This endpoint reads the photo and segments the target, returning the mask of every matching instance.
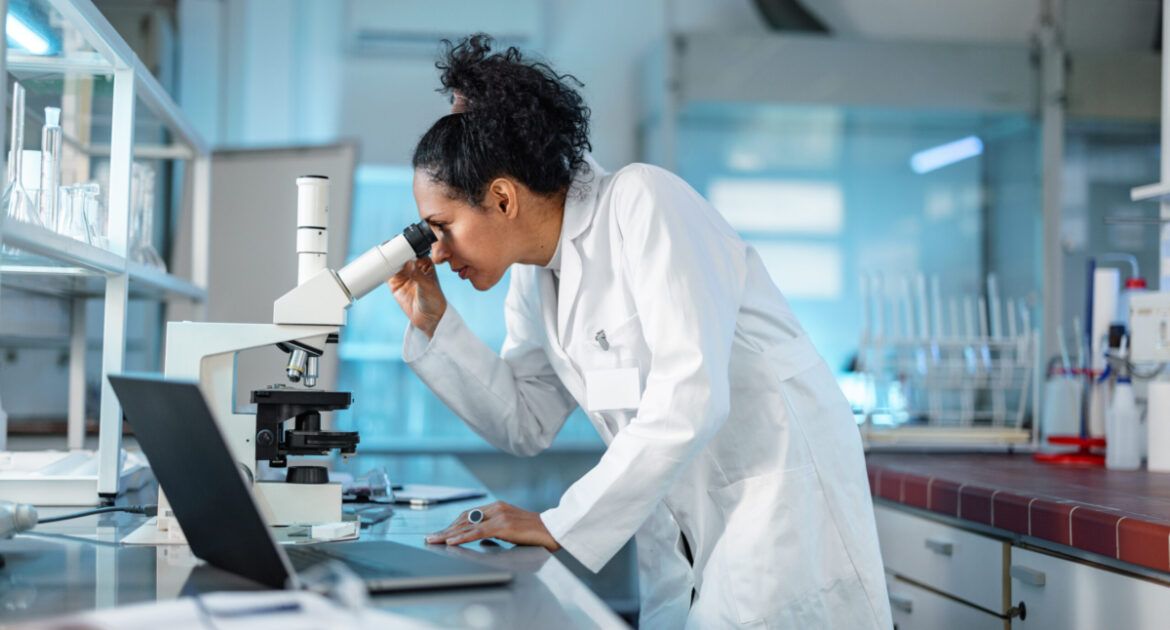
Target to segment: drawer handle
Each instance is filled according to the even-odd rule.
[[[908,597],[892,593],[888,596],[892,607],[908,614],[912,612],[913,605],[912,600]]]
[[[1046,583],[1046,575],[1044,572],[1021,565],[1012,565],[1010,568],[1010,576],[1025,584],[1037,587],[1044,587]]]
[[[952,556],[954,551],[954,544],[948,541],[931,538],[927,538],[925,541],[925,547],[938,554],[946,556]]]

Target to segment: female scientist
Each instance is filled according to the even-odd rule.
[[[410,321],[403,358],[438,397],[493,446],[526,457],[547,449],[574,407],[582,407],[608,447],[597,465],[571,486],[556,507],[538,514],[499,502],[426,538],[429,543],[460,544],[489,537],[565,551],[596,572],[633,536],[638,556],[642,628],[721,627],[745,624],[790,628],[888,628],[892,626],[859,435],[849,405],[755,252],[695,190],[666,170],[638,163],[608,174],[588,156],[588,109],[568,81],[545,64],[526,61],[515,48],[493,53],[487,36],[474,36],[446,50],[439,64],[443,89],[455,97],[455,112],[438,120],[420,140],[413,156],[415,197],[421,217],[438,236],[430,258],[411,263],[388,283]],[[479,290],[490,289],[511,269],[505,308],[506,337],[499,355],[479,340],[447,303],[433,271],[442,262]]]

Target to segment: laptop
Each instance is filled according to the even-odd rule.
[[[148,460],[195,555],[212,565],[275,589],[301,587],[297,572],[333,559],[345,564],[364,581],[371,592],[462,586],[502,584],[511,580],[513,574],[473,562],[389,541],[365,541],[288,545],[277,544],[252,495],[197,384],[147,375],[110,375],[109,380]]]

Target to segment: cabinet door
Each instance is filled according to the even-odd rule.
[[[985,612],[905,582],[887,574],[890,600],[896,630],[1005,630],[1005,621]]]
[[[1013,603],[1023,602],[1026,608],[1026,618],[1013,620],[1013,628],[1031,629],[1098,630],[1104,628],[1133,629],[1170,627],[1170,587],[1096,568],[1085,564],[1014,547],[1011,552],[1011,585]]]
[[[878,505],[876,511],[879,542],[886,570],[987,609],[1000,612],[1005,611],[1004,586],[1006,542],[977,534],[918,516],[901,510]]]

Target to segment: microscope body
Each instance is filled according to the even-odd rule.
[[[237,381],[237,354],[242,351],[291,342],[323,350],[330,335],[337,333],[338,326],[329,326],[229,323],[171,322],[167,327],[167,347],[164,370],[166,378],[198,381],[230,450],[246,479],[252,483],[253,493],[261,513],[270,525],[284,525],[341,521],[341,487],[339,483],[294,484],[267,478],[266,462],[257,457],[258,420],[255,409],[236,409]],[[177,526],[160,490],[158,525],[160,531],[172,531]],[[295,390],[310,393],[318,390]]]
[[[232,323],[172,322],[167,325],[164,376],[198,382],[231,452],[251,486],[258,506],[268,525],[315,524],[342,521],[341,484],[328,481],[327,471],[317,466],[289,466],[287,455],[326,455],[335,449],[344,455],[353,453],[359,440],[356,432],[321,431],[319,412],[348,408],[351,399],[348,393],[315,389],[319,359],[345,322],[347,307],[395,275],[408,260],[427,255],[436,238],[424,222],[408,226],[401,235],[375,246],[336,272],[326,267],[329,179],[319,176],[297,177],[297,223],[298,285],[274,302],[272,323]],[[250,393],[255,409],[237,409],[237,355],[242,351],[274,345],[290,355],[284,374],[293,385],[280,384]],[[156,529],[143,533],[141,542],[176,542],[184,539],[161,487]],[[272,470],[288,466],[286,478],[272,479]],[[288,421],[296,422],[295,428],[285,428]]]

